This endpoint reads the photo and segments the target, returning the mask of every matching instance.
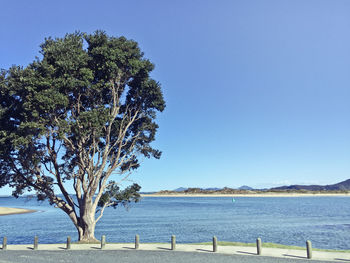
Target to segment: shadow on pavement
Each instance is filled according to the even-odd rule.
[[[235,251],[238,253],[247,254],[252,255],[256,255],[258,254],[250,252],[240,251]]]
[[[158,247],[156,248],[158,249],[167,250],[172,250],[170,248]]]
[[[92,249],[96,249],[100,250],[102,248],[100,247],[89,247]]]
[[[198,251],[210,252],[214,252],[212,250],[200,249],[195,249]]]
[[[287,254],[283,254],[283,256],[297,258],[306,259],[307,257],[293,255]]]

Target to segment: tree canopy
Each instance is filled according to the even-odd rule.
[[[39,200],[47,199],[65,212],[71,219],[79,232],[79,240],[94,240],[94,230],[96,222],[101,218],[104,208],[139,200],[140,185],[135,184],[121,191],[119,182],[133,170],[139,168],[139,156],[160,158],[161,152],[150,145],[154,141],[158,126],[155,121],[157,112],[164,111],[165,105],[160,84],[149,76],[155,66],[144,55],[136,42],[122,37],[111,37],[101,31],[91,34],[77,32],[67,35],[63,38],[47,38],[41,46],[41,56],[26,67],[14,66],[7,70],[1,70],[0,78],[0,186],[8,185],[14,188],[13,195],[18,196],[27,191],[34,191]],[[66,188],[67,184],[71,184],[74,190],[74,195],[69,194]]]

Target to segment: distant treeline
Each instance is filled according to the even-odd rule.
[[[170,194],[224,194],[257,194],[280,193],[288,193],[311,194],[346,194],[350,193],[350,190],[318,190],[296,189],[280,189],[276,188],[260,190],[248,190],[234,189],[226,187],[225,188],[216,190],[208,190],[200,188],[189,188],[185,190],[181,191],[162,190],[162,191],[157,192],[157,194],[165,194],[163,195]]]

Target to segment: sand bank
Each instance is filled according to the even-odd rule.
[[[237,194],[185,194],[181,193],[177,194],[143,194],[142,197],[315,197],[350,197],[350,193],[304,193],[277,193],[265,192],[267,193]]]
[[[37,211],[35,210],[26,209],[18,208],[2,207],[0,207],[0,216],[15,214],[32,213]]]

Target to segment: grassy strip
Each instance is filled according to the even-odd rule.
[[[307,248],[303,247],[295,246],[279,244],[275,243],[262,243],[262,247],[265,248],[274,248],[289,249],[304,250]],[[221,246],[237,246],[250,247],[254,247],[257,245],[254,243],[232,242],[224,241],[218,241],[218,245]],[[341,250],[323,249],[313,248],[314,251],[336,252],[341,252],[350,253],[350,250]],[[193,243],[193,245],[212,245],[212,242],[205,242],[203,243]]]
[[[273,248],[288,249],[305,250],[306,248],[307,247],[294,246],[290,245],[286,245],[274,243],[262,243],[262,247],[265,248]],[[218,241],[218,246],[233,246],[252,247],[256,247],[256,244],[254,243],[232,242],[226,241]],[[339,252],[350,253],[350,250],[341,250],[323,249],[313,248],[314,251],[335,252]],[[100,244],[100,242],[83,242],[79,241],[81,242],[72,242],[72,244]],[[188,243],[188,245],[212,245],[212,242],[204,242],[202,243]],[[106,242],[106,244],[128,244],[132,245],[135,243],[128,243],[110,242]],[[154,242],[156,243],[151,242],[153,243],[142,243],[145,244],[157,244],[161,245],[168,244],[170,243],[160,243]],[[183,243],[177,243],[180,245]]]
[[[218,245],[221,246],[235,246],[252,247],[256,247],[256,244],[254,243],[233,242],[223,241],[218,241]],[[296,249],[303,250],[306,248],[295,246],[290,246],[281,244],[273,243],[262,243],[263,247],[270,248],[275,248],[292,249]],[[203,243],[194,243],[194,245],[212,245],[212,242],[205,242]]]

